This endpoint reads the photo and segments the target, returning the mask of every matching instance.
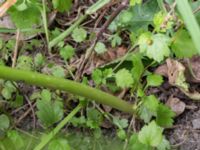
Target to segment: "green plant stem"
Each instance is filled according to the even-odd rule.
[[[59,78],[42,74],[34,72],[29,71],[25,71],[12,68],[3,66],[0,66],[0,78],[15,81],[19,81],[24,82],[28,84],[39,86],[43,86],[43,87],[61,90],[68,92],[72,94],[82,96],[88,99],[89,100],[93,100],[99,103],[111,106],[112,107],[125,112],[134,113],[133,105],[129,104],[129,103],[107,93],[80,83],[73,81],[61,78]]]
[[[188,0],[176,0],[178,8],[179,11],[183,18],[184,22],[185,23],[188,30],[197,49],[199,54],[200,54],[200,41],[199,43],[200,35],[200,29],[196,19],[189,4]]]
[[[86,13],[85,15],[81,15],[77,21],[66,30],[57,37],[53,39],[53,40],[49,42],[49,47],[52,48],[53,47],[61,41],[66,37],[71,34],[71,33],[75,28],[79,26],[82,21],[88,16]]]
[[[45,0],[42,0],[43,9],[41,11],[43,23],[44,28],[45,32],[46,39],[48,47],[48,50],[50,54],[49,40],[48,24],[47,21],[46,8],[46,4]]]
[[[46,144],[62,129],[69,121],[78,111],[79,113],[79,111],[82,107],[82,105],[80,104],[74,109],[72,110],[74,111],[69,112],[71,113],[67,115],[56,127],[57,128],[55,128],[47,135],[43,138],[42,139],[40,143],[33,149],[35,150],[39,150],[43,149]]]

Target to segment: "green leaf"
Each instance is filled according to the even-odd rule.
[[[37,53],[35,57],[34,58],[34,63],[36,67],[39,67],[43,65],[44,63],[44,58],[42,54],[41,53]]]
[[[142,102],[143,102],[139,109],[140,118],[144,120],[145,123],[148,123],[151,119],[152,117],[157,115],[157,110],[159,105],[159,101],[158,100],[154,95],[149,95],[151,96],[147,96],[143,98]]]
[[[11,99],[13,92],[17,91],[16,90],[16,87],[9,81],[7,81],[4,85],[4,87],[1,92],[2,96],[6,99]]]
[[[94,50],[95,48],[95,51],[99,54],[101,54],[107,51],[105,44],[101,42],[97,42],[97,45],[96,43]]]
[[[81,42],[85,40],[87,36],[87,31],[85,29],[81,28],[77,28],[75,29],[74,29],[72,33],[72,39],[73,37],[74,41],[79,42]]]
[[[163,77],[161,75],[155,74],[151,74],[147,76],[147,86],[160,86],[163,82]]]
[[[51,92],[49,90],[45,89],[43,89],[41,93],[41,98],[42,100],[50,102],[51,100]]]
[[[138,54],[133,55],[132,58],[133,67],[131,71],[134,79],[135,83],[139,83],[141,77],[144,71],[144,66],[141,59],[141,54],[138,53]]]
[[[126,119],[121,119],[118,117],[113,117],[113,122],[119,129],[123,129],[128,127],[128,120]]]
[[[114,47],[121,45],[122,41],[121,37],[117,34],[115,34],[109,38],[111,41],[111,46]]]
[[[25,145],[24,139],[20,136],[18,132],[14,130],[9,131],[7,133],[7,137],[11,140],[13,145],[15,145],[16,150],[18,150],[22,149]]]
[[[50,142],[48,146],[48,150],[70,150],[70,146],[67,140],[65,139],[64,139],[58,138],[60,139],[55,139]]]
[[[45,127],[48,127],[52,125],[62,119],[64,112],[63,108],[63,104],[59,101],[52,102],[52,101],[41,100],[37,100],[37,107],[38,111],[36,112],[37,116],[42,123]]]
[[[171,41],[169,37],[163,34],[159,34],[151,35],[151,33],[147,32],[149,33],[143,33],[139,38],[138,45],[139,43],[140,52],[144,54],[150,58],[154,59],[155,61],[160,62],[165,59],[164,58],[164,57],[168,57],[170,55],[170,51],[169,47],[171,43]]]
[[[0,130],[4,130],[3,131],[9,128],[10,122],[9,118],[4,114],[3,114],[1,115],[0,116]]]
[[[141,4],[142,0],[130,0],[130,6],[133,6],[137,4]]]
[[[66,45],[65,47],[61,48],[60,52],[60,56],[65,60],[69,60],[68,59],[72,58],[75,53],[75,52],[74,48],[70,45]]]
[[[139,133],[138,138],[140,142],[146,145],[154,147],[159,146],[163,139],[162,131],[163,133],[163,129],[157,125],[155,121],[153,121],[151,122],[147,125],[144,126]]]
[[[8,12],[11,17],[12,21],[15,23],[16,27],[21,29],[26,28],[30,28],[34,27],[34,25],[38,24],[40,22],[41,18],[40,10],[39,7],[40,7],[38,3],[36,1],[32,0],[31,0],[26,4],[27,8],[26,9],[22,9],[22,11],[20,11],[18,6],[22,4],[22,0],[21,0],[16,3],[18,4],[16,4],[10,8]]]
[[[178,30],[180,31],[176,32],[173,38],[174,40],[172,44],[172,51],[175,53],[176,57],[181,58],[186,58],[191,57],[196,54],[198,53],[198,52],[189,34],[186,30]]]
[[[72,5],[72,0],[52,0],[53,5],[54,9],[56,9],[60,12],[68,11],[71,7]]]
[[[171,148],[170,144],[168,140],[167,141],[165,137],[164,137],[161,143],[159,143],[161,144],[157,146],[157,150],[171,150]]]
[[[91,128],[91,129],[95,129],[99,128],[103,120],[103,117],[101,113],[97,110],[93,108],[88,108],[87,111],[87,123],[86,121],[87,126]]]
[[[175,113],[168,107],[163,104],[159,104],[157,111],[156,121],[158,125],[165,127],[170,127],[172,126],[174,121],[173,120],[174,116],[175,118]]]
[[[33,62],[32,58],[28,56],[22,55],[23,56],[19,56],[17,60],[17,63],[16,68],[24,70],[29,70],[29,71],[33,70]]]
[[[60,66],[55,66],[51,68],[53,76],[63,78],[65,77],[65,73],[64,69]]]
[[[118,87],[124,88],[131,87],[133,85],[134,81],[132,76],[130,72],[126,69],[122,69],[118,71],[115,76],[116,80],[116,83]]]
[[[117,135],[120,139],[125,140],[127,137],[125,130],[121,129],[118,129],[117,131]]]
[[[148,148],[150,147],[146,145],[141,143],[138,139],[138,134],[134,133],[135,134],[132,134],[129,141],[128,150],[151,150],[151,148]]]
[[[100,85],[102,82],[103,74],[101,70],[99,69],[95,69],[92,73],[92,78],[96,85]]]

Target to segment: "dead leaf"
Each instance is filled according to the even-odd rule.
[[[186,106],[186,104],[179,99],[177,98],[171,97],[167,100],[166,105],[169,106],[172,110],[173,111],[177,114],[175,115],[178,116],[182,114],[185,110]]]

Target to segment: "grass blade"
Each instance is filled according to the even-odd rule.
[[[195,17],[193,14],[192,10],[189,4],[188,0],[177,0],[177,3],[178,9],[183,18],[185,24],[190,34],[195,45],[197,49],[199,54],[200,54],[200,29]]]

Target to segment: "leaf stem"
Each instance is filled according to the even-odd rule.
[[[66,79],[54,77],[52,76],[46,75],[39,73],[28,71],[20,70],[8,67],[2,66],[0,66],[0,78],[1,78],[14,81],[21,81],[31,85],[42,86],[48,88],[56,89],[68,92],[72,94],[82,96],[88,99],[89,100],[93,100],[99,103],[103,104],[108,105],[119,110],[130,113],[135,113],[135,110],[133,109],[133,105],[121,99],[107,93],[99,90],[80,83]]]

